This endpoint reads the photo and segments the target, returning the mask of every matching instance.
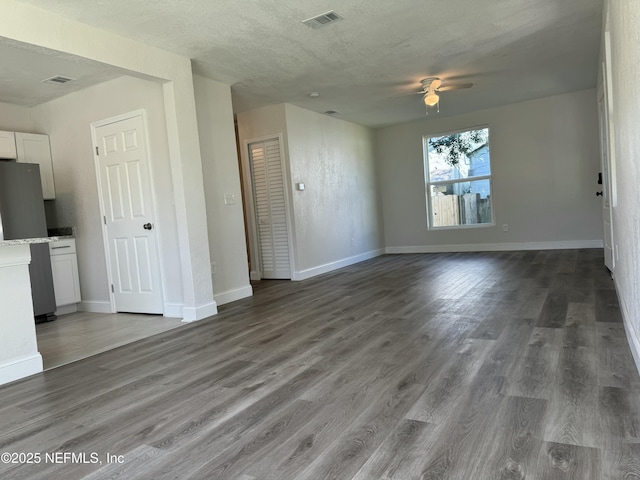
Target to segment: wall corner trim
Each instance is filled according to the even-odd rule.
[[[0,365],[0,385],[2,385],[43,371],[43,363],[41,353],[36,353],[36,354],[16,359]]]
[[[380,256],[385,253],[385,249],[377,249],[353,256],[307,269],[294,272],[292,280],[297,281],[303,280],[351,265]]]
[[[183,307],[183,318],[182,322],[188,323],[201,320],[214,315],[218,314],[217,307],[217,303],[214,301],[197,307]]]

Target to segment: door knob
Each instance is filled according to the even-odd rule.
[[[151,230],[153,227],[151,223],[147,223],[143,225],[143,228],[146,230]]]
[[[603,193],[601,190],[600,192],[596,192],[596,196],[602,196],[603,194]]]

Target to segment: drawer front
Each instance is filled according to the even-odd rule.
[[[50,255],[52,256],[70,254],[75,254],[76,250],[75,239],[71,238],[72,239],[63,239],[53,242],[49,243]]]

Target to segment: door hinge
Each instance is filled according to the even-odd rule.
[[[95,147],[96,151],[96,155],[99,156],[99,147],[97,146]]]
[[[113,284],[111,284],[111,289],[112,293],[115,293]]]
[[[106,216],[103,216],[103,220],[105,225],[107,224],[106,220]]]

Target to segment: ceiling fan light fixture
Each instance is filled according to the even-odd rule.
[[[430,91],[425,95],[424,100],[425,105],[432,107],[438,104],[439,102],[439,97],[434,91]]]

